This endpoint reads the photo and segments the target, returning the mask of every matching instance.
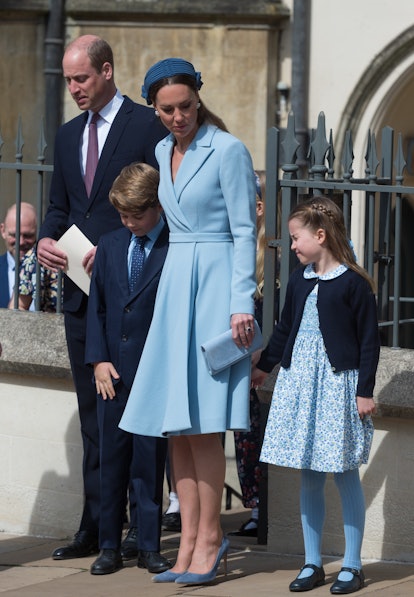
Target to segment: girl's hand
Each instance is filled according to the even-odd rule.
[[[357,396],[357,407],[360,418],[363,419],[366,415],[370,415],[376,412],[376,408],[375,403],[373,398],[370,398]]]
[[[239,348],[243,347],[248,348],[250,345],[254,337],[254,319],[253,315],[249,314],[232,314],[231,319],[232,336],[234,341]]]
[[[262,349],[259,349],[253,353],[252,356],[252,366],[255,366],[258,362],[260,360],[261,352],[262,354]]]
[[[253,365],[252,367],[251,374],[251,386],[252,388],[257,389],[257,387],[262,386],[268,374],[268,373],[265,372],[257,368]]]

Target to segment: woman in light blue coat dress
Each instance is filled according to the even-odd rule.
[[[201,76],[190,63],[178,58],[170,58],[153,65],[147,73],[142,94],[155,109],[170,135],[158,144],[156,154],[160,167],[159,197],[170,228],[170,245],[159,286],[152,323],[127,405],[120,426],[130,433],[171,437],[173,464],[180,504],[182,528],[179,552],[173,568],[153,578],[155,582],[176,582],[188,584],[202,584],[215,578],[221,558],[226,556],[229,544],[222,532],[220,524],[221,501],[225,474],[225,460],[221,436],[226,429],[247,430],[249,425],[250,358],[246,359],[214,376],[209,374],[200,345],[230,328],[237,346],[249,346],[253,338],[256,240],[255,227],[255,179],[251,158],[244,144],[227,132],[222,121],[208,110],[200,99]]]

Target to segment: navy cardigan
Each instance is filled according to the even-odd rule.
[[[300,266],[291,275],[288,284],[285,303],[279,323],[275,327],[272,335],[256,367],[269,373],[279,361],[283,369],[290,366],[293,347],[300,324],[306,300],[315,285],[319,283],[317,304],[320,328],[328,358],[334,372],[355,369],[359,369],[357,395],[363,397],[372,397],[375,383],[375,378],[379,357],[380,345],[375,297],[369,284],[362,276],[350,269],[338,277],[328,280],[313,278],[307,279],[303,277],[304,266]]]

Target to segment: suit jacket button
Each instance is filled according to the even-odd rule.
[[[124,312],[129,313],[131,311],[130,307],[125,307]]]
[[[125,335],[123,335],[121,339],[124,343],[125,342],[128,340],[128,337]]]
[[[335,372],[336,371],[336,367],[332,366],[331,368],[332,372]]]
[[[90,211],[89,213],[88,211],[85,215],[85,218],[88,219],[91,217]]]

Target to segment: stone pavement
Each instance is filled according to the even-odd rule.
[[[145,570],[138,569],[134,562],[128,562],[123,569],[113,574],[99,577],[90,575],[89,568],[95,557],[55,562],[50,556],[54,548],[61,545],[61,541],[23,536],[13,536],[0,533],[0,597],[170,597],[174,596],[197,597],[274,597],[290,595],[288,587],[303,562],[300,556],[285,556],[268,553],[265,546],[258,545],[255,538],[230,537],[231,547],[228,559],[228,575],[224,576],[222,563],[216,580],[209,585],[188,587],[171,584],[155,584],[151,582],[152,575]],[[370,594],[380,597],[412,597],[414,593],[414,564],[407,564],[375,562],[364,562],[364,569],[367,580],[365,589],[358,593],[362,596]],[[325,597],[330,595],[329,588],[340,566],[340,562],[332,558],[325,558],[324,563],[327,579],[327,585],[315,589],[312,593],[315,597]],[[237,529],[246,519],[246,511],[238,507],[222,513],[223,530],[227,532]],[[178,534],[164,532],[162,538],[162,553],[174,561],[179,540]]]

